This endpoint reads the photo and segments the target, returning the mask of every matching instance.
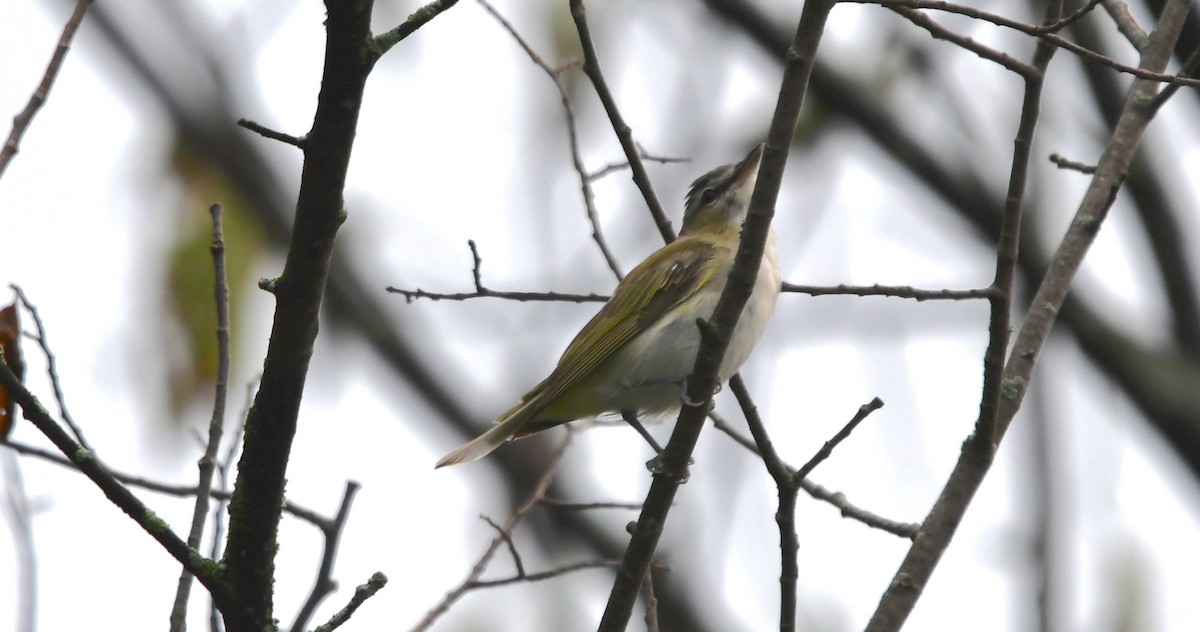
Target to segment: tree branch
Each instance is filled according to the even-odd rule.
[[[39,84],[23,109],[13,118],[13,125],[3,147],[0,147],[0,177],[2,177],[11,161],[19,151],[21,141],[37,113],[46,101],[75,35],[88,9],[92,5],[92,0],[77,0],[73,11],[62,32],[55,50]]]
[[[940,496],[928,515],[917,538],[882,599],[867,628],[869,632],[898,631],[914,606],[988,471],[996,443],[1000,441],[1020,406],[1037,360],[1059,311],[1063,306],[1072,281],[1106,216],[1125,172],[1153,114],[1153,98],[1158,86],[1152,81],[1138,78],[1131,86],[1127,94],[1122,114],[1098,163],[1096,172],[1071,224],[1053,257],[1027,317],[1021,327],[1003,371],[995,419],[994,438],[977,431],[968,441]],[[1153,71],[1164,69],[1187,13],[1188,3],[1183,0],[1172,0],[1166,5],[1143,53],[1141,67]],[[981,407],[981,425],[988,424]]]
[[[342,197],[366,80],[378,56],[369,28],[373,0],[327,1],[325,66],[313,127],[303,148],[305,157],[288,254],[281,276],[271,284],[276,300],[276,310],[259,390],[245,425],[245,440],[233,496],[229,507],[230,523],[223,561],[232,594],[237,603],[218,603],[230,632],[260,632],[274,625],[273,596],[277,530],[282,508],[287,466],[296,429],[298,411],[315,340],[337,232],[346,217]]]
[[[584,54],[583,70],[592,82],[628,160],[635,183],[646,202],[651,215],[665,242],[672,242],[676,236],[662,205],[654,191],[637,145],[632,136],[632,129],[624,119],[602,73],[597,53],[586,18],[586,9],[581,0],[570,0],[569,4]]]
[[[75,467],[95,483],[108,498],[165,548],[167,552],[193,573],[215,598],[228,598],[227,589],[216,566],[195,550],[191,548],[171,530],[168,524],[147,507],[110,473],[93,451],[82,446],[57,424],[50,414],[14,374],[0,350],[0,383],[21,407],[25,418],[32,422],[71,462]]]
[[[223,431],[230,365],[229,287],[226,273],[222,210],[221,204],[214,204],[209,208],[212,219],[212,243],[211,248],[214,264],[214,297],[217,315],[218,367],[212,416],[210,422],[206,451],[198,462],[199,476],[191,526],[187,541],[189,548],[199,550],[209,510],[213,476]],[[170,617],[171,631],[180,632],[186,629],[186,614],[192,579],[191,575],[185,568],[179,579],[174,605]]]
[[[694,369],[687,381],[687,398],[670,439],[661,457],[662,466],[655,475],[598,629],[602,632],[619,632],[624,630],[631,616],[634,604],[662,533],[670,508],[701,430],[717,383],[717,372],[737,320],[751,293],[766,241],[788,154],[826,20],[835,2],[831,0],[810,0],[805,3],[793,43],[787,55],[782,83],[757,182],[742,232],[741,241],[728,281],[714,311],[710,327],[701,327],[701,343]],[[573,15],[582,15],[582,4],[572,0]]]
[[[333,568],[341,542],[342,533],[347,522],[354,497],[361,488],[361,484],[355,481],[347,481],[339,509],[334,519],[322,521],[319,525],[324,537],[323,554],[316,581],[291,628],[291,632],[304,632],[317,608],[337,587],[337,583],[333,578]]]

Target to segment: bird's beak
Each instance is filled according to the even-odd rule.
[[[756,178],[760,162],[764,149],[764,143],[759,143],[750,152],[736,167],[735,186],[740,189],[746,183]]]

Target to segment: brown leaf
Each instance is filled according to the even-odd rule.
[[[20,347],[20,323],[18,306],[16,300],[12,304],[0,309],[0,347],[3,351],[5,360],[12,371],[16,374],[18,378],[23,380],[25,368]],[[0,442],[6,442],[15,424],[15,403],[7,391],[0,385]]]

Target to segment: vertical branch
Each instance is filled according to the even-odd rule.
[[[189,547],[199,550],[209,509],[213,477],[222,435],[227,395],[231,353],[230,346],[229,290],[227,281],[221,204],[213,204],[210,208],[213,235],[211,248],[214,267],[214,296],[217,314],[218,368],[213,410],[205,453],[198,462],[199,478],[191,526],[187,540]],[[174,632],[186,631],[186,614],[192,579],[191,573],[183,569],[178,583],[176,596],[170,619],[170,629]]]
[[[1022,213],[1032,145],[1039,116],[1043,83],[1046,70],[1057,48],[1045,40],[1038,40],[1029,69],[1022,73],[1025,85],[1020,121],[1015,139],[1009,182],[996,250],[996,262],[994,278],[990,291],[989,343],[984,355],[984,376],[979,415],[976,428],[979,439],[994,450],[997,419],[1001,388],[1001,380],[1010,337],[1013,287],[1017,270]],[[1044,23],[1050,24],[1060,20],[1062,11],[1063,0],[1055,0],[1048,4]]]
[[[662,466],[656,473],[612,589],[606,609],[598,629],[603,632],[619,632],[625,629],[663,529],[675,495],[685,475],[687,464],[703,426],[717,381],[717,372],[737,320],[751,293],[769,230],[788,153],[827,18],[837,0],[810,0],[805,3],[793,43],[788,51],[775,113],[770,128],[757,184],[754,191],[735,261],[710,323],[700,327],[701,343],[694,369],[687,381],[687,396],[677,424],[661,457]]]
[[[899,630],[916,603],[988,470],[995,445],[1004,435],[1021,404],[1040,353],[1066,297],[1072,281],[1106,217],[1135,151],[1153,115],[1157,82],[1136,78],[1128,91],[1122,112],[1074,218],[1055,253],[1032,303],[1032,307],[1017,336],[1002,375],[993,437],[977,432],[969,440],[938,499],[924,522],[922,529],[883,597],[866,629],[870,632]],[[1159,72],[1166,66],[1187,14],[1187,0],[1169,0],[1143,52],[1140,68]]]
[[[366,79],[379,54],[370,32],[371,0],[327,1],[325,66],[314,123],[303,147],[305,157],[290,244],[282,275],[264,286],[276,296],[276,311],[259,391],[246,422],[244,445],[229,511],[230,524],[223,562],[232,593],[238,596],[238,604],[219,604],[230,632],[258,632],[273,626],[273,594],[277,528],[282,508],[287,465],[297,425],[297,415],[319,325],[319,316],[337,232],[346,217],[342,197]]]

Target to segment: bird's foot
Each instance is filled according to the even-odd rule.
[[[677,484],[685,484],[690,478],[690,471],[688,466],[694,463],[694,459],[689,458],[688,465],[685,465],[680,472],[674,473],[669,473],[663,460],[663,455],[661,450],[655,457],[646,462],[646,467],[654,476],[670,476]]]

